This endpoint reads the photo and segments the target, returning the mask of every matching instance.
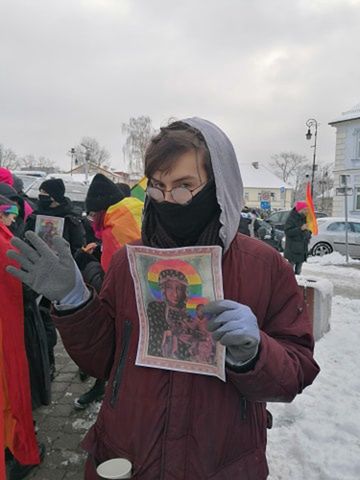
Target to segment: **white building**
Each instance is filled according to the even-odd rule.
[[[334,173],[334,178],[335,188],[340,186],[340,175],[348,175],[348,186],[353,188],[352,195],[347,196],[349,216],[360,216],[360,103],[349,110],[343,113],[337,118],[328,124],[336,128],[336,147]],[[335,195],[333,201],[333,216],[344,216],[345,204],[344,197]]]
[[[239,165],[244,187],[244,193],[245,205],[251,208],[261,208],[274,210],[283,209],[287,210],[292,208],[294,194],[293,187],[287,184],[273,173],[270,168],[263,165],[258,162],[240,163]]]

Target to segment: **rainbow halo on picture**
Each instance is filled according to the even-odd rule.
[[[202,297],[202,280],[199,274],[191,264],[179,259],[168,259],[166,260],[160,260],[153,263],[150,267],[147,275],[149,288],[153,297],[159,301],[163,300],[162,293],[159,284],[159,277],[161,272],[165,270],[171,270],[179,272],[183,274],[187,281],[188,300],[186,306],[187,309],[192,316],[195,312],[196,308],[199,304],[207,304],[209,299]]]

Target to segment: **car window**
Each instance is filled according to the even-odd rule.
[[[281,223],[285,223],[290,213],[290,211],[283,211],[285,212],[281,212]]]
[[[328,225],[327,229],[328,231],[339,232],[345,232],[345,222],[335,222]],[[351,230],[350,224],[348,224],[348,231]]]
[[[279,222],[280,218],[280,212],[276,213],[275,213],[269,216],[270,217],[266,220],[273,222]]]
[[[354,232],[359,233],[360,233],[360,221],[359,223],[353,222],[352,221],[351,225]]]
[[[29,176],[21,175],[15,175],[22,180],[23,184],[23,191],[25,192],[38,180],[36,179],[38,178]]]
[[[281,224],[285,223],[285,222],[290,211],[281,211],[274,213],[274,219],[271,215],[270,218],[273,223],[277,223]],[[269,221],[269,219],[266,220]]]
[[[329,216],[326,213],[322,212],[315,212],[316,219],[317,218],[325,218]]]

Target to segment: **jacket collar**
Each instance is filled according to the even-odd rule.
[[[0,223],[0,231],[1,235],[5,237],[6,240],[10,240],[13,236],[13,235],[10,230],[9,230],[7,226],[6,226],[2,223]]]

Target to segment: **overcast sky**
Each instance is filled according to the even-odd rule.
[[[155,127],[166,124],[170,117],[202,116],[218,124],[233,141],[240,162],[258,161],[267,163],[272,155],[288,149],[312,157],[311,143],[305,140],[305,121],[312,116],[320,123],[318,137],[318,159],[323,162],[334,161],[335,130],[327,123],[360,101],[360,0],[30,0],[3,0],[0,4],[0,142],[20,155],[31,154],[48,157],[64,168],[70,167],[70,158],[66,152],[84,136],[93,136],[110,151],[112,165],[122,169],[122,144],[121,125],[132,116],[149,115]]]

